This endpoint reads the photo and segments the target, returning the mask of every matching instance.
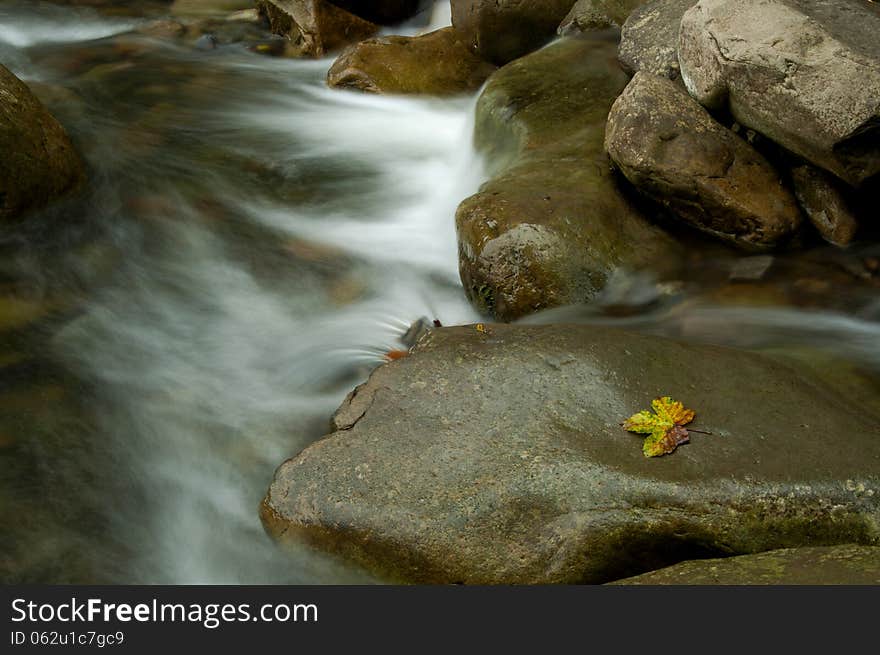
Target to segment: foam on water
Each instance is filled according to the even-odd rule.
[[[370,192],[346,212],[312,210],[321,214],[321,220],[279,207],[253,206],[243,208],[255,218],[303,238],[328,244],[374,261],[404,265],[444,275],[451,280],[457,280],[457,247],[454,229],[449,228],[458,202],[476,191],[484,178],[481,162],[471,149],[473,101],[434,101],[359,95],[320,89],[293,96],[280,107],[248,112],[249,129],[265,131],[278,139],[285,134],[298,133],[302,157],[334,157],[366,165],[377,172],[376,187],[382,190],[380,202]]]
[[[0,43],[20,48],[24,48],[44,43],[76,43],[104,38],[129,31],[135,28],[141,21],[131,20],[109,20],[87,10],[81,10],[74,12],[45,3],[30,3],[38,5],[31,12],[22,12],[23,3],[11,3],[10,7],[0,7]]]

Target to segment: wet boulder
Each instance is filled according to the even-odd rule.
[[[757,554],[727,558],[689,561],[614,583],[625,585],[880,585],[880,547],[853,545],[811,547],[775,550]]]
[[[574,4],[574,0],[452,0],[452,18],[454,27],[460,31],[464,40],[480,57],[498,65],[502,65],[537,49],[553,39],[560,24]]]
[[[475,195],[462,202],[456,214],[461,278],[469,298],[477,307],[501,320],[513,320],[544,308],[584,301],[597,295],[615,269],[640,267],[663,259],[664,265],[675,260],[676,244],[663,231],[651,224],[621,190],[603,146],[606,118],[611,105],[628,80],[615,61],[616,43],[599,39],[573,38],[562,40],[500,69],[489,80],[476,109],[476,143],[486,160],[492,177]]]
[[[478,58],[460,39],[457,31],[450,27],[415,37],[391,36],[365,40],[343,53],[332,66],[328,74],[328,84],[332,87],[353,89],[375,93],[449,95],[475,92],[497,67]]]
[[[574,35],[579,33],[610,28],[621,28],[633,10],[643,4],[646,0],[578,0],[559,26],[557,31],[559,35]]]
[[[43,206],[80,185],[85,176],[84,165],[61,124],[49,113],[27,86],[7,69],[0,64],[0,150],[3,154],[0,158],[0,221],[16,218],[29,211]]]
[[[279,467],[260,511],[268,533],[283,543],[306,543],[351,559],[388,580],[429,583],[508,584],[609,582],[691,559],[738,555],[782,548],[847,544],[880,545],[880,403],[858,403],[808,370],[763,355],[712,346],[697,345],[591,325],[517,327],[501,324],[432,330],[407,357],[381,367],[345,401],[333,419],[333,432]],[[697,411],[692,427],[712,434],[692,433],[691,443],[662,458],[645,458],[641,437],[622,430],[620,422],[662,395],[670,395]]]
[[[619,59],[623,67],[631,74],[642,71],[676,80],[681,78],[677,52],[677,47],[680,23],[685,12],[693,6],[697,0],[653,0],[642,5],[630,14],[622,29],[619,50]]]
[[[737,121],[856,186],[880,171],[880,7],[867,2],[842,2],[838,0],[701,0],[682,18],[678,50],[683,79],[692,95],[709,108],[729,109]]]
[[[345,10],[326,0],[257,0],[257,7],[260,13],[268,19],[272,31],[287,38],[291,43],[290,51],[293,56],[319,57],[372,36],[379,30],[379,26]]]
[[[644,194],[666,207],[679,219],[702,231],[747,248],[762,249],[771,248],[793,233],[802,220],[795,198],[783,185],[778,174],[766,159],[744,140],[720,124],[680,86],[666,78],[639,71],[610,110],[606,132],[605,146],[612,160],[630,182]]]
[[[816,167],[805,164],[791,169],[791,180],[795,195],[803,211],[825,240],[835,245],[846,246],[854,240],[860,224],[854,212],[852,204],[848,198],[852,191],[832,175]]]

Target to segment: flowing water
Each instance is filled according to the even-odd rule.
[[[464,299],[458,278],[453,211],[483,180],[482,166],[470,147],[473,99],[440,100],[375,97],[328,90],[322,82],[330,61],[273,60],[234,43],[210,50],[136,33],[144,18],[111,16],[36,2],[0,2],[0,60],[28,83],[67,128],[89,165],[88,189],[0,234],[0,578],[8,582],[199,583],[287,583],[368,582],[366,575],[311,553],[278,553],[261,529],[256,509],[276,466],[325,432],[328,418],[350,389],[379,364],[409,323],[425,315],[453,325],[479,319]],[[867,283],[821,287],[853,262],[871,263],[876,254],[858,252],[840,263],[820,248],[819,262],[761,305],[748,310],[718,302],[730,276],[723,257],[715,261],[718,284],[700,260],[702,284],[662,287],[636,276],[617,281],[595,305],[548,313],[533,320],[597,321],[747,347],[809,347],[880,369],[877,287]],[[792,306],[787,292],[827,299],[808,310]],[[440,5],[434,26],[448,20],[448,6]],[[741,295],[757,295],[747,281]]]
[[[310,556],[279,556],[263,533],[255,510],[277,465],[326,431],[329,416],[352,387],[363,380],[413,319],[436,316],[453,323],[476,319],[459,290],[453,215],[457,201],[476,190],[483,176],[470,147],[472,99],[442,101],[381,98],[329,91],[322,82],[329,63],[265,58],[235,46],[206,52],[131,35],[132,21],[19,5],[0,14],[0,58],[36,89],[69,131],[89,163],[90,191],[4,236],[3,363],[3,476],[4,577],[10,580],[208,583],[327,582],[363,577]]]

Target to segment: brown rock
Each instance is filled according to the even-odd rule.
[[[387,25],[401,22],[413,16],[421,8],[427,4],[428,0],[329,0],[334,4],[355,15],[377,24]]]
[[[497,67],[478,58],[460,39],[456,30],[449,27],[425,35],[414,37],[390,36],[363,41],[342,54],[332,66],[328,75],[328,84],[333,87],[351,88],[374,93],[450,95],[476,91]]]
[[[795,199],[783,186],[775,170],[752,146],[718,123],[678,85],[666,78],[639,71],[614,104],[608,118],[605,146],[612,160],[631,183],[643,193],[665,206],[677,217],[700,230],[748,248],[769,249],[794,232],[802,220]]]
[[[579,33],[610,28],[621,28],[634,9],[644,4],[645,0],[578,0],[558,28],[558,35],[574,35]]]
[[[348,12],[325,0],[257,0],[257,9],[268,18],[271,29],[274,33],[287,37],[292,43],[291,52],[296,56],[322,57],[329,52],[357,42],[374,35],[380,29],[377,25]]]
[[[38,208],[78,186],[85,179],[84,166],[63,128],[22,81],[0,64],[0,167],[0,221],[15,218],[30,210]]]
[[[482,58],[499,65],[503,65],[544,45],[553,38],[559,25],[574,4],[574,0],[452,0],[452,24],[460,31],[465,42]]]
[[[170,14],[174,16],[185,16],[183,17],[215,15],[250,8],[254,5],[252,0],[174,0],[169,10]]]
[[[858,230],[859,225],[847,199],[848,189],[833,176],[822,170],[809,165],[795,167],[791,172],[791,179],[795,194],[804,212],[826,241],[839,246],[845,246],[852,242]]]
[[[619,59],[625,70],[632,74],[640,70],[675,80],[680,79],[680,68],[678,60],[677,49],[680,23],[684,13],[694,5],[697,0],[653,0],[644,4],[631,13],[622,28],[619,50]]]

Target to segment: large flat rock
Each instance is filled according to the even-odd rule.
[[[281,541],[305,542],[351,559],[388,579],[432,583],[542,583],[607,582],[694,558],[754,553],[771,549],[855,543],[880,546],[880,403],[856,403],[860,393],[835,391],[814,374],[764,356],[717,347],[699,346],[593,326],[491,326],[432,330],[408,357],[378,368],[367,382],[352,393],[334,417],[334,432],[279,467],[261,511],[268,532]],[[623,431],[619,423],[660,395],[671,395],[698,412],[692,427],[714,434],[692,434],[692,443],[663,458],[647,459],[642,454],[640,437]]]

